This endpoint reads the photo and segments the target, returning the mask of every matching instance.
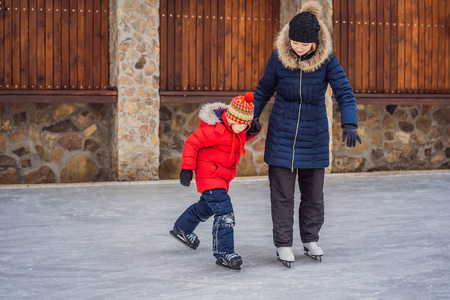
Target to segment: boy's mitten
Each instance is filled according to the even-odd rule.
[[[184,186],[190,186],[190,183],[193,177],[193,172],[192,170],[188,170],[182,169],[180,173],[180,183]]]
[[[356,126],[348,124],[347,124],[343,126],[342,139],[343,143],[344,142],[346,137],[347,137],[347,140],[346,145],[349,147],[355,147],[356,145],[356,141],[358,140],[361,145],[361,139],[356,130]]]
[[[247,135],[250,136],[254,136],[258,134],[261,128],[261,125],[259,123],[259,118],[254,118],[251,122],[251,124],[249,130],[247,131]]]

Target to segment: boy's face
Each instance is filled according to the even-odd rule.
[[[245,124],[233,123],[230,122],[230,126],[232,130],[236,133],[240,133],[240,132],[248,130],[249,126]]]

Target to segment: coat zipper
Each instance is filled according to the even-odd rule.
[[[300,69],[300,85],[299,89],[300,97],[300,101],[298,115],[296,130],[295,137],[294,136],[293,150],[292,159],[291,172],[294,172],[294,162],[295,152],[295,148],[297,137],[299,127],[300,117],[301,108],[302,102],[302,95],[301,91],[302,87],[302,69]]]

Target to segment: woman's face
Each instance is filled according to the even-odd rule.
[[[290,43],[293,50],[294,50],[297,55],[301,56],[307,53],[311,50],[312,44],[313,43],[304,43],[291,40],[290,39]]]

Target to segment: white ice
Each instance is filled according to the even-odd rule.
[[[325,252],[322,264],[304,256],[298,230],[297,212],[294,230],[294,253],[297,259],[289,270],[277,262],[272,237],[268,180],[264,178],[237,179],[232,182],[230,192],[236,216],[235,237],[236,252],[242,256],[244,261],[241,272],[232,272],[217,268],[211,250],[212,219],[200,224],[196,231],[201,241],[200,247],[195,251],[187,249],[168,234],[179,214],[200,197],[194,185],[188,188],[182,186],[176,181],[37,186],[14,186],[0,187],[0,299],[239,299],[450,299],[450,171],[376,175],[334,174],[326,175],[325,188],[325,223],[320,233],[320,243]],[[296,189],[296,211],[299,204],[299,193]]]

